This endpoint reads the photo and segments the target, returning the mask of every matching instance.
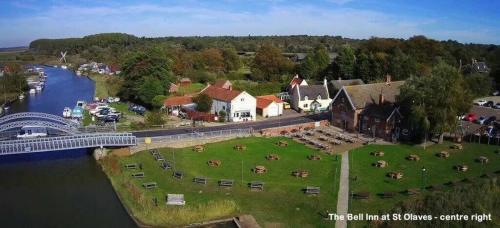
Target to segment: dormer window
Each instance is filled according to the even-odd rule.
[[[321,100],[321,95],[318,95],[317,98],[317,100]]]

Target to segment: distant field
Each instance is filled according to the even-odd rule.
[[[172,171],[164,171],[149,152],[145,151],[129,157],[118,158],[118,161],[112,161],[113,157],[107,159],[102,163],[114,186],[126,205],[141,221],[157,226],[176,226],[245,214],[252,214],[262,227],[275,224],[279,227],[333,227],[333,222],[324,220],[321,214],[335,211],[338,186],[339,162],[333,157],[285,138],[266,138],[250,137],[206,145],[204,152],[194,152],[192,148],[176,149],[161,149],[160,153],[178,170],[184,172],[185,177],[181,180],[172,177]],[[183,207],[165,206],[165,197],[167,193],[180,193],[185,195],[186,205]],[[129,163],[141,163],[146,177],[142,179],[134,179],[129,176],[136,171],[124,170],[121,167]],[[307,186],[321,186],[321,193],[318,197],[305,195],[301,190]],[[264,191],[260,192],[251,191],[246,185],[251,181],[261,181],[265,183]],[[231,188],[220,188],[216,182],[221,179],[234,179],[236,184]],[[297,169],[309,170],[310,176],[306,178],[292,177],[291,172]],[[141,183],[156,181],[160,187],[154,190],[143,190]],[[196,176],[204,176],[210,178],[206,186],[193,183],[192,179]],[[264,165],[269,171],[265,174],[256,174],[252,172],[256,165]],[[222,162],[220,167],[212,167],[206,164],[208,160],[218,160]],[[268,161],[265,157],[271,153],[279,155],[280,160]],[[320,155],[322,159],[318,161],[307,160],[307,156],[312,154]],[[240,152],[232,148],[237,144],[243,144],[248,148]],[[289,147],[280,147],[275,144],[281,140],[287,140]],[[159,206],[155,207],[152,202],[155,196],[159,201]]]
[[[466,178],[479,178],[482,174],[492,173],[500,170],[500,154],[495,153],[500,147],[480,144],[464,144],[464,150],[450,149],[450,143],[441,145],[436,145],[429,147],[425,150],[420,147],[405,145],[370,145],[354,150],[350,152],[350,190],[354,192],[368,192],[371,194],[369,199],[365,200],[352,200],[351,213],[377,213],[389,210],[393,208],[395,204],[410,197],[402,193],[406,190],[412,188],[417,188],[428,187],[432,185],[442,185],[444,190],[451,188],[445,184],[451,181],[460,181]],[[403,173],[404,177],[398,180],[392,179],[385,175],[389,172],[399,172]],[[388,191],[396,192],[396,197],[389,199],[382,199],[378,194]],[[388,162],[388,167],[384,168],[373,167],[373,164],[379,160],[383,160]],[[468,166],[469,170],[465,172],[460,172],[454,169],[454,165],[464,164]],[[437,158],[436,153],[442,151],[446,151],[450,153],[449,159]],[[480,156],[484,156],[488,158],[489,162],[483,165],[475,160]],[[411,154],[415,154],[420,157],[420,161],[410,161],[405,158]],[[386,154],[380,158],[369,154],[377,151],[382,151]],[[422,169],[424,166],[426,170],[422,179]],[[423,190],[424,194],[430,190]]]

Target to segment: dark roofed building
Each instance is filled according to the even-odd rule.
[[[361,85],[365,83],[360,79],[352,79],[344,80],[340,78],[336,80],[331,80],[328,86],[329,88],[330,96],[333,97],[334,97],[337,92],[344,86],[357,85]]]
[[[399,110],[396,100],[404,81],[390,81],[390,76],[388,76],[386,82],[369,84],[343,86],[337,93],[332,102],[332,123],[336,126],[352,132],[358,132],[372,136],[374,134],[378,137],[388,140],[394,140],[399,138],[399,124],[402,117]]]
[[[478,61],[474,59],[472,62],[472,69],[474,72],[483,73],[488,73],[490,70],[486,64],[485,62],[478,62]]]
[[[291,107],[297,111],[301,112],[303,111],[307,112],[312,111],[322,111],[327,110],[329,106],[331,101],[328,90],[327,83],[326,78],[322,85],[308,85],[303,79],[302,84],[296,84],[293,88],[290,93],[290,101]]]

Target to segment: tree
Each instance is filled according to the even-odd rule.
[[[457,69],[442,62],[433,68],[431,76],[427,77],[413,77],[408,80],[406,84],[402,86],[399,100],[403,107],[404,115],[409,116],[409,120],[411,125],[415,126],[415,129],[422,131],[428,129],[433,133],[439,136],[439,143],[443,143],[443,133],[456,130],[457,122],[457,117],[468,111],[472,101],[472,97],[470,91],[465,83],[463,77]]]
[[[417,69],[416,63],[413,58],[405,54],[398,48],[397,47],[389,57],[388,66],[388,73],[392,76],[394,80],[404,80],[408,78],[413,75],[416,75]]]
[[[353,78],[354,73],[355,55],[354,50],[348,45],[343,45],[338,55],[335,62],[339,69],[338,76],[344,78],[349,79]]]
[[[214,48],[208,48],[202,50],[199,57],[201,58],[197,59],[202,62],[198,63],[200,65],[204,67],[202,68],[211,72],[219,72],[223,70],[224,68],[224,59],[222,51],[218,49]]]
[[[151,111],[153,112],[147,112],[145,116],[145,124],[149,126],[156,126],[165,124],[165,121],[161,112],[155,111]]]
[[[209,112],[211,109],[213,100],[207,95],[203,93],[200,94],[193,98],[194,103],[198,104],[197,105],[197,110],[201,112]]]
[[[159,108],[163,107],[164,103],[164,102],[167,98],[167,96],[163,95],[156,95],[152,100],[152,102],[151,102],[154,108],[160,109]]]
[[[489,75],[479,73],[475,73],[465,77],[465,81],[468,87],[471,92],[473,97],[475,97],[475,98],[489,95],[493,87],[493,79],[488,76]]]
[[[222,54],[224,61],[224,71],[227,72],[238,70],[241,66],[242,64],[238,55],[235,49],[233,48],[226,48],[222,50]]]
[[[366,82],[373,81],[373,80],[370,76],[370,60],[367,54],[363,52],[360,52],[357,57],[356,60],[355,70],[354,70],[356,79],[357,78],[359,78]]]
[[[299,67],[299,71],[302,77],[309,79],[312,78],[319,79],[323,79],[324,75],[323,75],[327,69],[330,63],[330,60],[328,52],[324,46],[320,45],[312,52],[307,55],[303,62]]]
[[[165,52],[158,48],[153,48],[138,52],[129,55],[122,65],[123,86],[121,90],[120,94],[124,99],[137,101],[143,104],[151,105],[152,99],[157,95],[167,95],[168,91],[167,86],[174,80],[171,71],[171,61],[167,56]]]
[[[277,76],[291,71],[293,67],[293,63],[290,60],[283,56],[279,48],[275,47],[270,44],[265,44],[260,47],[255,56],[252,66],[252,71],[254,74],[261,75],[263,80],[270,81]]]

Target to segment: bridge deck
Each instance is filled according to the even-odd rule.
[[[96,133],[92,134],[82,134],[69,136],[53,137],[30,139],[23,139],[4,141],[0,141],[0,155],[2,155],[42,152],[51,151],[65,150],[85,148],[119,146],[133,146],[137,144],[136,137],[129,133]]]

